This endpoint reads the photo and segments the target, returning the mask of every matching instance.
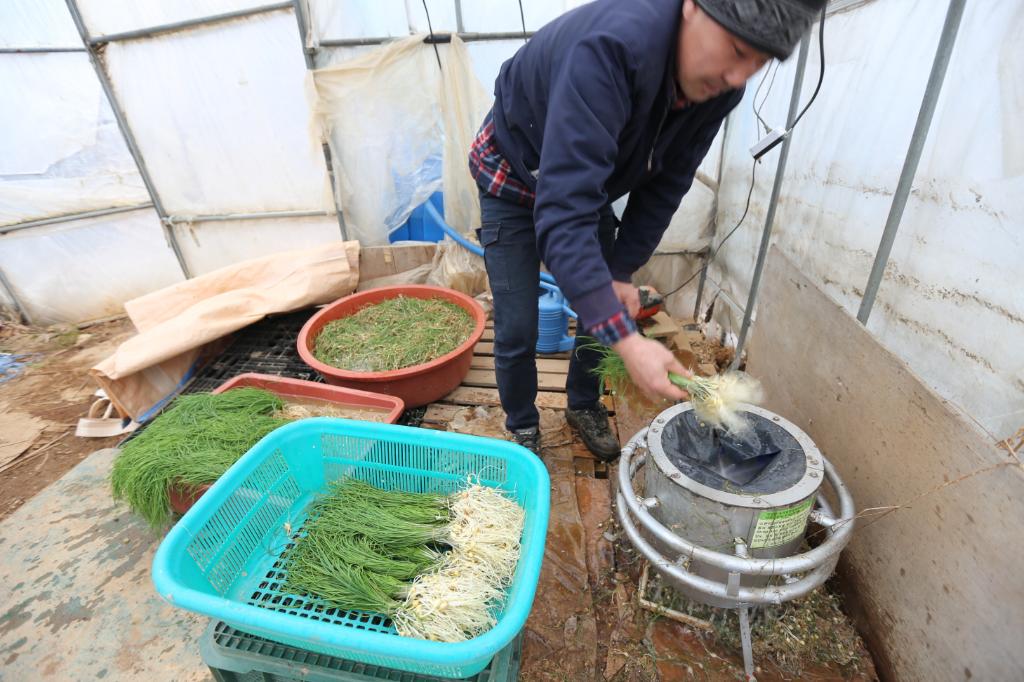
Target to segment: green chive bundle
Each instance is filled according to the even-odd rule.
[[[163,528],[171,518],[169,487],[174,486],[181,490],[215,481],[262,437],[288,421],[272,415],[283,407],[282,400],[270,392],[254,388],[237,388],[221,394],[200,393],[178,397],[167,411],[156,418],[144,431],[124,445],[114,462],[110,478],[114,498],[125,502],[155,529]]]
[[[742,433],[750,426],[739,411],[739,403],[759,403],[762,398],[761,387],[755,379],[742,372],[728,372],[711,377],[692,376],[686,377],[670,372],[667,377],[674,385],[687,392],[698,416],[706,422],[730,432]],[[615,393],[622,396],[629,402],[644,405],[640,393],[634,385],[622,358],[612,349],[595,342],[583,347],[599,352],[601,357],[597,366],[593,371]]]
[[[391,371],[424,363],[451,352],[469,338],[476,323],[467,311],[455,304],[440,298],[425,299],[403,296],[399,296],[363,308],[352,315],[327,323],[314,340],[313,356],[319,361],[336,368],[360,372]]]
[[[495,489],[473,484],[450,496],[382,490],[362,481],[350,478],[337,483],[310,510],[309,519],[294,547],[286,553],[286,589],[295,594],[314,596],[339,609],[369,611],[392,617],[400,635],[443,641],[461,641],[481,634],[495,624],[494,612],[500,604],[517,565],[525,515],[521,507]]]

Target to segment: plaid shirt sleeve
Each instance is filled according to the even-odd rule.
[[[634,320],[630,318],[625,310],[618,313],[607,320],[590,328],[589,333],[603,345],[610,347],[638,330],[637,326]]]
[[[469,168],[472,176],[480,188],[488,194],[517,204],[532,207],[535,200],[535,194],[530,188],[515,177],[510,164],[501,154],[497,147],[495,139],[495,130],[492,115],[489,111],[483,124],[471,146],[469,154]]]

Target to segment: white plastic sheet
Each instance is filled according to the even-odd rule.
[[[150,200],[85,53],[0,54],[0,80],[5,86],[0,92],[0,129],[7,132],[0,137],[0,225],[47,217],[117,206],[137,205]]]
[[[80,321],[99,318],[120,313],[125,300],[182,280],[183,276],[172,251],[167,245],[157,216],[150,208],[117,215],[88,219],[6,235],[0,242],[0,268],[11,282],[15,294],[37,324]]]
[[[116,90],[165,208],[171,214],[184,216],[293,210],[333,210],[325,164],[318,141],[309,132],[310,107],[305,86],[305,66],[295,16],[288,10],[148,39],[107,45],[105,57]]]
[[[293,249],[303,249],[340,240],[342,235],[335,215],[319,217],[217,221],[175,225],[174,232],[191,272],[196,276],[242,261]]]
[[[911,365],[915,371],[997,437],[1014,432],[1024,420],[1024,292],[1014,281],[1024,259],[1024,203],[1024,141],[1019,131],[1024,89],[1020,75],[1024,69],[1024,5],[1018,1],[967,6],[911,195],[869,323],[869,329]],[[795,131],[775,224],[775,241],[786,254],[852,313],[857,311],[891,202],[933,59],[944,13],[922,0],[893,0],[868,4],[830,18],[826,26],[827,72],[820,95]],[[748,221],[725,247],[713,273],[733,297],[744,302],[775,168],[774,153],[760,169]],[[749,146],[755,137],[747,97],[728,141],[718,229],[733,224],[743,210],[750,174]],[[791,92],[793,63],[781,70],[764,111],[772,124],[781,125]],[[808,101],[819,69],[814,39],[801,99]],[[739,314],[717,317],[727,329],[738,330]]]
[[[504,32],[521,30],[524,18],[527,31],[534,31],[556,18],[569,9],[583,3],[573,0],[522,0],[522,18],[520,14],[520,3],[513,0],[474,0],[462,3],[462,13],[465,30],[471,32]]]
[[[24,48],[29,47],[82,47],[82,43],[64,0],[4,0],[0,5],[0,47]]]
[[[319,39],[365,38],[372,37],[405,36],[410,33],[405,0],[325,0],[309,0],[309,4],[313,34]]]
[[[429,23],[427,14],[424,10],[422,0],[405,0],[407,18],[410,31],[414,33],[428,33],[431,25],[435,32],[454,32],[458,30],[457,14],[453,0],[425,0],[429,11]],[[463,12],[469,3],[463,0]]]
[[[388,234],[406,220],[410,212],[441,186],[445,177],[446,215],[450,222],[463,230],[475,222],[475,195],[464,159],[470,140],[489,103],[486,95],[471,73],[466,48],[458,39],[438,49],[446,72],[442,79],[434,49],[423,43],[420,35],[381,47],[357,59],[315,71],[313,78],[318,98],[317,113],[331,144],[338,194],[350,235],[365,245],[386,244]]]
[[[76,0],[89,34],[95,36],[127,31],[210,16],[271,4],[273,0],[175,0],[171,2],[164,0]]]

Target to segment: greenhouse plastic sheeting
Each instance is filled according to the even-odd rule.
[[[108,44],[104,54],[114,85],[167,213],[178,216],[294,210],[333,210],[325,164],[318,141],[310,133],[310,106],[305,85],[305,66],[294,12],[286,10],[149,39]]]
[[[0,54],[0,81],[6,85],[0,93],[0,130],[8,131],[0,139],[0,224],[10,224],[29,220],[104,208],[148,203],[149,196],[125,144],[87,56],[83,53]]]
[[[69,13],[65,0],[3,0],[0,4],[0,47],[11,48],[46,47],[82,47],[82,42]]]
[[[318,99],[317,113],[332,150],[339,201],[343,207],[348,234],[367,246],[387,243],[387,235],[405,221],[411,211],[444,184],[446,195],[446,217],[451,224],[464,230],[479,223],[474,185],[467,168],[465,156],[475,130],[491,102],[471,72],[465,46],[457,38],[438,49],[445,71],[442,79],[433,47],[422,42],[422,36],[415,36],[379,48],[353,60],[314,71],[313,80]]]
[[[321,217],[240,220],[176,224],[174,231],[191,273],[195,275],[201,275],[233,263],[266,255],[299,248],[308,248],[338,240],[341,236],[336,215]]]
[[[371,11],[365,0],[310,0],[309,4],[313,35],[320,39],[364,38],[375,37],[404,37],[410,33],[405,0],[374,0]]]
[[[124,308],[140,333],[119,346],[116,352],[90,371],[123,415],[129,415],[138,420],[156,405],[168,398],[187,380],[189,370],[210,344],[217,344],[229,334],[260,320],[268,314],[293,311],[333,301],[352,292],[358,283],[359,247],[358,242],[337,242],[308,249],[287,251],[238,263],[128,302]]]
[[[1019,227],[1024,220],[1024,144],[1019,115],[1024,108],[1024,49],[1024,2],[968,3],[914,183],[868,327],[942,395],[954,401],[998,439],[1018,429],[1024,414],[1024,291],[1014,280],[1024,259],[1024,243]],[[854,315],[858,309],[906,153],[933,60],[944,13],[925,0],[892,0],[865,5],[828,18],[825,34],[827,72],[818,98],[795,130],[775,223],[775,243],[810,277]],[[722,251],[714,275],[737,300],[745,301],[776,164],[774,152],[761,166],[748,220]],[[750,176],[749,146],[754,138],[749,92],[727,142],[718,238],[742,213]],[[782,126],[792,87],[793,59],[780,71],[763,114],[772,125]],[[808,101],[816,83],[819,63],[814,37],[800,101]],[[740,314],[719,317],[725,327],[738,331]]]
[[[76,0],[85,24],[90,36],[99,36],[227,13],[273,3],[274,0],[139,0],[113,2],[109,0]]]
[[[167,245],[158,218],[151,208],[116,215],[80,220],[7,235],[0,240],[0,268],[11,282],[15,294],[25,307],[33,322],[39,324],[95,319],[121,313],[124,300],[181,280],[183,276],[172,251]]]

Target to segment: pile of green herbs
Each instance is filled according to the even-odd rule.
[[[473,317],[460,306],[440,298],[424,299],[401,296],[362,308],[352,315],[327,323],[314,340],[313,354],[316,359],[330,366],[350,371],[367,372],[391,371],[424,363],[442,356],[452,351],[469,338],[475,326]]]
[[[283,401],[273,393],[255,388],[237,388],[221,394],[200,393],[181,396],[139,434],[124,445],[114,462],[110,478],[114,498],[125,503],[156,529],[164,527],[172,518],[168,491],[173,487],[185,492],[191,487],[214,482],[263,436],[289,421],[274,415],[283,407]]]

